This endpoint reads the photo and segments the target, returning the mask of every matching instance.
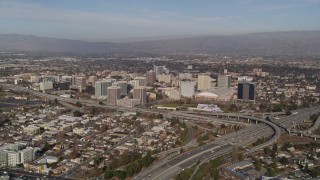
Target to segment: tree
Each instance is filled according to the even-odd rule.
[[[243,153],[238,153],[238,159],[239,161],[243,161],[244,160],[244,156]]]
[[[44,133],[45,131],[44,127],[40,127],[40,134]]]
[[[58,104],[59,103],[57,99],[55,97],[54,102],[54,104]]]
[[[213,172],[212,176],[214,180],[219,180],[220,173],[218,169],[219,168],[215,168]]]
[[[73,112],[74,117],[81,117],[83,114],[79,111],[78,110]]]
[[[281,112],[282,110],[282,109],[281,105],[277,105],[273,107],[272,110],[274,112]]]
[[[285,165],[289,164],[289,160],[285,157],[281,157],[283,158],[280,158],[279,162],[284,165]]]
[[[94,107],[93,106],[90,113],[93,115],[94,115],[98,112],[96,108]]]
[[[82,105],[78,100],[76,103],[77,108],[78,107],[82,107]]]

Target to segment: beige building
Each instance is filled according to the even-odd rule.
[[[117,105],[117,101],[121,98],[121,87],[115,86],[110,86],[112,87],[108,87],[107,90],[107,104],[110,105],[115,106]]]
[[[212,79],[209,75],[205,74],[199,74],[198,77],[198,90],[202,91],[209,90],[211,87],[211,83]]]
[[[140,100],[140,104],[143,105],[145,105],[147,103],[146,92],[146,88],[141,86],[139,87],[135,87],[134,90],[133,95],[133,99],[138,99]]]
[[[168,84],[171,84],[172,80],[172,75],[170,74],[161,74],[157,76],[159,77],[158,78],[159,80],[157,81],[166,83]]]
[[[97,76],[89,76],[88,80],[89,81],[87,82],[93,86],[95,86],[95,84],[97,81]]]

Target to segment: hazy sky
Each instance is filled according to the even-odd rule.
[[[95,39],[110,39],[138,37],[146,37],[176,35],[208,35],[237,34],[251,32],[296,30],[320,30],[320,0],[0,0],[0,33],[12,34],[13,33],[74,39],[94,40]]]

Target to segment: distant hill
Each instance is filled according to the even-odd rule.
[[[9,34],[0,34],[0,51],[20,52],[31,53],[65,53],[88,54],[108,54],[112,53],[123,54],[141,54],[145,53],[150,54],[197,54],[201,53],[214,54],[243,54],[276,55],[301,55],[306,56],[310,55],[320,57],[320,31],[289,31],[287,32],[277,32],[255,33],[241,35],[223,36],[207,36],[180,38],[175,39],[155,40],[144,41],[125,43],[95,42],[88,42],[84,41],[50,38],[27,35]]]

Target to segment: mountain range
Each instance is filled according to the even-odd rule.
[[[205,36],[155,40],[116,43],[110,42],[90,42],[78,40],[59,39],[55,38],[39,37],[31,35],[9,34],[0,34],[0,52],[38,53],[48,53],[95,54],[215,54],[228,55],[232,54],[241,55],[266,55],[311,56],[320,57],[320,31],[288,31],[286,32],[273,32],[253,33],[240,35],[218,36]]]

